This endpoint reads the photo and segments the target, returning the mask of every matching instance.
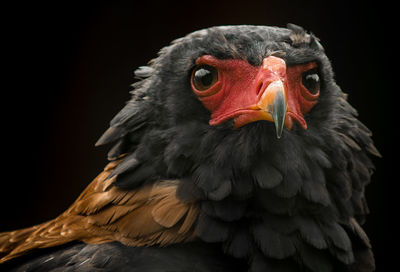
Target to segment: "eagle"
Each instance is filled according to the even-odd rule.
[[[217,26],[199,30],[175,40],[160,50],[157,57],[135,71],[136,80],[130,98],[95,145],[109,145],[108,164],[66,211],[53,220],[28,228],[0,233],[0,270],[5,271],[120,271],[299,271],[320,272],[341,271],[364,272],[376,270],[370,240],[362,227],[369,212],[364,192],[374,170],[372,156],[381,156],[373,144],[371,131],[357,119],[357,111],[347,102],[347,96],[336,83],[330,62],[318,38],[298,25],[290,24],[284,27],[245,25]]]

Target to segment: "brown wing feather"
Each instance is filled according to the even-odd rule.
[[[198,213],[198,205],[194,203],[186,203],[179,200],[176,195],[176,191],[179,180],[166,180],[147,185],[135,190],[126,191],[118,188],[113,185],[115,178],[106,179],[111,172],[122,160],[109,163],[104,170],[82,193],[69,209],[53,220],[33,227],[0,234],[0,263],[24,254],[29,251],[36,248],[45,248],[64,244],[76,240],[95,244],[118,241],[127,245],[136,246],[164,245],[187,241],[195,239],[194,226]]]

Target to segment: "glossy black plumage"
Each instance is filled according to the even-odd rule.
[[[363,189],[368,183],[373,170],[369,155],[380,156],[371,139],[371,132],[356,119],[357,113],[346,101],[346,96],[335,83],[329,60],[317,38],[296,25],[288,25],[288,29],[262,26],[232,26],[216,27],[195,32],[175,41],[160,51],[159,57],[150,62],[149,66],[141,67],[135,74],[141,80],[134,84],[132,98],[122,110],[111,122],[111,128],[99,139],[98,144],[115,143],[108,156],[111,160],[128,153],[126,159],[114,171],[116,187],[128,190],[162,179],[179,179],[178,196],[184,201],[189,200],[201,203],[195,232],[206,249],[209,243],[218,243],[222,251],[248,264],[248,271],[374,271],[374,262],[368,238],[360,226],[364,221],[368,210]],[[274,55],[283,58],[288,66],[313,61],[317,62],[321,81],[321,93],[317,104],[305,117],[307,124],[306,131],[296,124],[291,130],[284,129],[281,139],[277,139],[273,123],[262,121],[255,122],[233,131],[231,121],[214,127],[207,124],[211,116],[190,89],[190,74],[197,58],[206,54],[222,59],[242,59],[257,67],[266,56]],[[199,255],[206,265],[212,257]]]

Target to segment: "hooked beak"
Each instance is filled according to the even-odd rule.
[[[284,86],[281,80],[277,80],[269,84],[257,105],[260,111],[262,111],[270,115],[275,125],[277,138],[280,138],[283,130],[286,113],[287,108],[287,104],[285,96],[285,91]]]
[[[286,80],[285,76],[286,68],[283,60],[275,57],[271,57],[264,59],[263,68],[259,73],[256,79],[258,92],[255,104],[249,107],[252,112],[244,112],[235,118],[235,128],[238,128],[248,123],[260,120],[264,120],[274,122],[276,131],[277,138],[281,137],[285,123],[287,108],[287,101],[284,81]]]

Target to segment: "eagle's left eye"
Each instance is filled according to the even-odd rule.
[[[320,88],[320,79],[318,73],[316,69],[312,69],[308,71],[303,73],[302,78],[302,83],[305,88],[313,95],[315,95],[319,92]]]
[[[197,91],[205,91],[212,87],[218,80],[218,73],[217,69],[211,66],[207,65],[201,65],[197,67],[193,70],[192,77],[192,82]]]

